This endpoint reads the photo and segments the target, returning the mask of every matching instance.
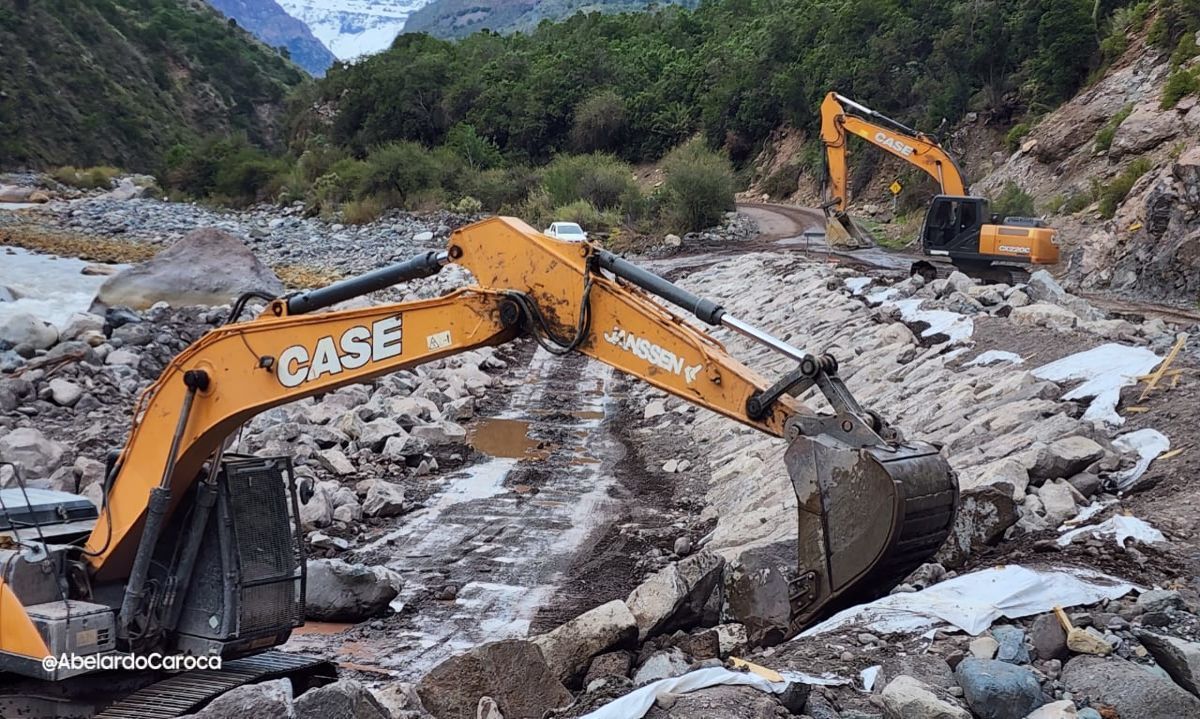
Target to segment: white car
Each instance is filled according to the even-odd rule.
[[[565,241],[580,242],[587,241],[588,235],[577,223],[567,222],[554,222],[543,233],[549,236]]]

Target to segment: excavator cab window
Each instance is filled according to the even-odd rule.
[[[968,248],[976,243],[979,230],[988,214],[989,209],[986,200],[976,197],[943,196],[935,196],[930,206],[922,238],[927,250],[945,252],[952,250]]]

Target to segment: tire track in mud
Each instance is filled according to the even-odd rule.
[[[345,668],[415,681],[448,656],[488,641],[526,636],[536,615],[556,601],[561,584],[598,532],[606,531],[620,510],[620,503],[610,496],[616,466],[625,455],[625,446],[612,427],[614,371],[579,354],[559,358],[541,350],[520,353],[492,393],[504,399],[466,425],[478,447],[489,446],[494,454],[470,466],[429,480],[441,483],[418,510],[397,519],[394,527],[344,557],[347,561],[386,566],[402,575],[405,585],[393,605],[397,614],[351,627],[329,627],[337,633],[323,636],[318,628],[295,639],[288,648],[332,654]]]

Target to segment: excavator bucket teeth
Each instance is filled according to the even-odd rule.
[[[845,213],[828,215],[826,225],[826,244],[833,248],[842,249],[859,249],[871,247],[875,244],[874,239],[869,231],[863,228]]]
[[[799,565],[792,595],[792,622],[797,630],[820,616],[853,603],[882,596],[935,553],[949,534],[958,504],[958,488],[955,474],[934,446],[922,443],[908,443],[895,447],[853,448],[827,436],[800,437],[791,442],[784,460],[799,499]]]

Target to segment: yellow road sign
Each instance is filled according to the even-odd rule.
[[[893,195],[898,195],[902,191],[903,187],[898,180],[894,180],[888,188]]]

